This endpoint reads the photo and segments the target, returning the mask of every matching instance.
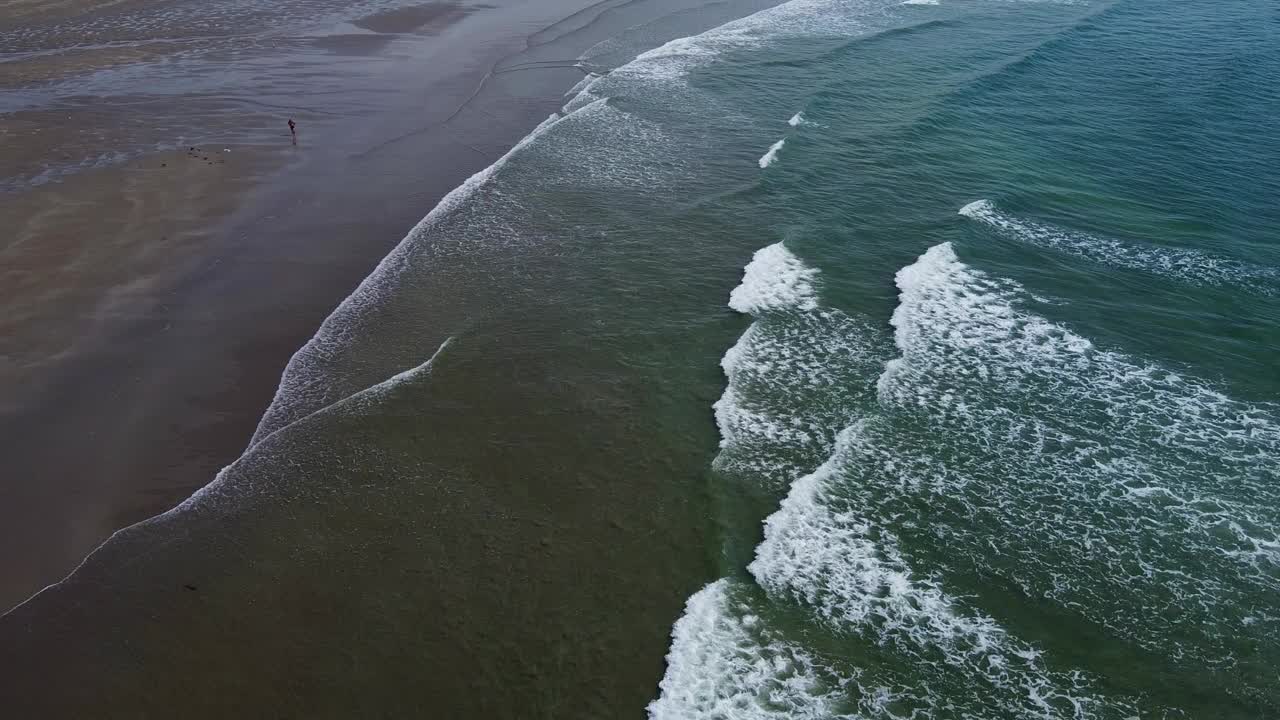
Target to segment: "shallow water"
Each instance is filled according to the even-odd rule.
[[[15,613],[24,623],[64,611],[97,583],[114,589],[101,613],[120,635],[135,627],[130,601],[161,606],[153,633],[180,624],[178,574],[212,593],[213,617],[183,631],[186,651],[147,639],[144,667],[161,657],[188,668],[214,664],[228,686],[268,702],[277,695],[241,675],[237,642],[258,637],[261,660],[325,657],[306,690],[353,671],[339,703],[354,686],[393,710],[435,708],[414,683],[426,676],[443,708],[529,717],[649,712],[651,717],[1264,717],[1280,713],[1273,672],[1280,659],[1280,411],[1276,365],[1280,249],[1274,242],[1280,144],[1267,125],[1280,105],[1276,9],[1266,2],[884,2],[880,0],[795,0],[648,52],[611,70],[591,64],[622,55],[616,37],[582,55],[597,74],[510,154],[444,200],[295,356],[247,454],[178,511],[117,536],[70,580]]]

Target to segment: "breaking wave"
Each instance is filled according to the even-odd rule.
[[[759,167],[765,169],[774,163],[777,159],[779,153],[785,144],[785,137],[775,142],[758,161]]]
[[[1099,679],[1063,663],[1059,648],[1020,638],[1025,618],[1011,625],[983,605],[981,586],[993,583],[1047,603],[1035,625],[1068,615],[1086,632],[1117,638],[1183,668],[1221,673],[1221,682],[1245,695],[1267,684],[1268,663],[1243,648],[1280,642],[1280,467],[1280,414],[1274,406],[1237,402],[1200,380],[1105,349],[1022,308],[1022,287],[964,265],[949,244],[935,246],[895,276],[901,298],[892,320],[894,359],[875,325],[822,306],[813,290],[818,274],[780,244],[760,250],[747,268],[732,306],[757,318],[723,360],[729,383],[716,409],[723,440],[714,468],[725,476],[772,490],[790,486],[747,570],[763,596],[740,580],[723,580],[697,595],[677,627],[662,696],[650,709],[652,717],[709,717],[774,692],[799,717],[1017,716],[1055,718],[1130,717],[1142,690],[1103,690]],[[822,654],[767,620],[792,611],[851,642],[837,658]],[[768,703],[747,717],[773,717]]]
[[[1019,309],[1021,288],[965,266],[947,243],[933,248],[897,275],[902,301],[892,320],[901,357],[891,362],[877,384],[885,418],[867,426],[858,464],[844,486],[861,488],[858,501],[881,507],[886,516],[924,501],[929,503],[936,552],[1019,587],[1027,596],[1048,598],[1114,633],[1150,650],[1219,665],[1233,664],[1231,647],[1242,635],[1275,641],[1279,623],[1255,616],[1258,601],[1280,591],[1280,516],[1279,428],[1276,407],[1237,402],[1196,379],[1098,347],[1069,330]]]
[[[1215,256],[1192,249],[1163,248],[1152,245],[1126,242],[1065,229],[1016,217],[1001,210],[988,200],[979,200],[962,207],[959,214],[981,222],[995,229],[1005,236],[1020,242],[1050,249],[1100,264],[1130,270],[1149,272],[1192,284],[1239,288],[1266,295],[1274,295],[1280,292],[1280,270]]]

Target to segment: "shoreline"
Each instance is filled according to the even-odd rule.
[[[381,398],[379,408],[325,408],[256,443],[180,506],[115,532],[68,575],[0,617],[0,642],[18,662],[0,685],[5,705],[35,716],[136,715],[182,707],[208,717],[308,706],[316,716],[360,716],[372,697],[383,711],[404,714],[454,710],[454,716],[619,716],[642,713],[656,691],[674,622],[692,591],[716,574],[706,518],[705,468],[716,446],[715,429],[701,413],[637,433],[631,425],[653,398],[639,379],[608,379],[620,366],[596,367],[539,342],[511,347],[504,339],[517,332],[558,336],[561,308],[540,316],[516,302],[500,314],[481,313],[456,342],[441,343],[430,372],[448,375],[438,383],[416,371]],[[210,367],[234,368],[239,377],[216,376],[247,397],[246,382],[274,391],[280,376],[236,365],[237,356],[292,358],[332,308],[300,300],[354,286],[368,273],[350,258],[387,255],[389,239],[403,238],[402,207],[415,197],[442,197],[459,183],[443,181],[438,165],[482,170],[561,104],[580,72],[560,66],[489,85],[453,84],[461,103],[439,122],[388,122],[359,138],[369,152],[336,151],[300,163],[228,223],[225,253],[189,278],[177,315],[203,320],[195,335],[225,339],[235,327],[240,347],[209,347],[174,339],[146,352],[157,368],[189,374],[164,380],[163,388],[205,389]],[[496,302],[445,272],[426,284],[442,298],[421,320],[423,337],[437,331],[450,337],[469,303]],[[579,429],[545,422],[525,409],[558,407],[583,420]],[[33,697],[23,689],[53,671],[61,692]],[[522,37],[525,47],[506,58],[556,50],[527,41],[576,15]],[[718,387],[722,377],[710,354],[701,379]],[[628,483],[617,481],[622,458],[636,458]],[[455,277],[485,281],[488,270],[471,266]],[[322,171],[324,160],[344,168],[341,184]],[[253,296],[265,288],[281,302],[267,308]],[[266,327],[262,317],[289,317],[291,328]],[[547,44],[592,26],[602,12]],[[436,457],[413,454],[425,442],[440,450]],[[349,242],[317,245],[317,238],[337,235]],[[509,259],[497,248],[479,261]],[[489,442],[491,452],[457,453]],[[485,79],[495,77],[491,65],[475,69]],[[496,393],[494,379],[512,381]]]
[[[503,122],[470,128],[463,145],[443,123],[405,131],[395,112],[355,123],[300,122],[301,147],[290,148],[285,134],[280,148],[228,145],[235,162],[255,166],[224,173],[227,191],[208,193],[201,184],[145,174],[178,171],[179,160],[202,164],[197,170],[222,170],[185,157],[185,151],[146,153],[121,165],[84,171],[19,194],[5,208],[15,224],[32,225],[27,243],[10,243],[42,253],[23,262],[25,276],[42,276],[50,212],[66,214],[57,237],[66,237],[84,281],[64,281],[65,273],[36,279],[56,291],[77,286],[81,304],[52,306],[22,291],[0,299],[10,309],[34,303],[25,331],[8,333],[8,378],[0,379],[22,393],[8,393],[0,414],[0,446],[15,476],[32,480],[10,489],[7,506],[21,511],[21,520],[6,523],[0,605],[9,610],[63,577],[115,531],[169,510],[202,486],[243,451],[276,387],[285,364],[331,311],[441,197],[518,141],[537,122],[525,103],[481,93],[489,68],[525,50],[526,7],[474,12],[475,28],[461,22],[469,13],[448,14],[432,39],[431,54],[450,56],[454,62],[423,77],[420,69],[404,67],[444,114],[471,109]],[[108,250],[98,239],[102,208],[136,216],[177,223],[187,245],[183,253],[150,239],[148,226],[111,235],[152,256],[154,281],[143,287],[135,265],[116,255],[85,261]],[[551,112],[579,73],[558,69],[529,84],[534,103]],[[55,361],[26,339],[51,332],[67,337]],[[435,159],[430,168],[405,167],[415,156]],[[400,17],[374,14],[393,31]],[[167,198],[178,190],[192,193],[182,202]],[[98,320],[86,327],[84,306]],[[392,77],[387,86],[404,85],[404,78]],[[128,302],[112,309],[114,295]],[[363,176],[357,185],[342,179]],[[60,449],[72,441],[75,453]]]

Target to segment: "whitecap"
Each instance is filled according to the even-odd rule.
[[[688,598],[684,614],[674,625],[666,672],[660,683],[660,696],[647,707],[650,720],[692,720],[698,718],[738,718],[745,720],[829,719],[851,716],[839,712],[850,693],[854,678],[833,671],[800,645],[780,638],[756,617],[745,603],[735,598],[735,581],[720,579]]]
[[[1073,331],[1022,309],[1020,286],[991,277],[960,262],[949,243],[934,247],[896,275],[901,300],[892,320],[900,356],[888,364],[877,385],[882,417],[863,433],[862,465],[846,467],[845,487],[871,488],[857,502],[901,523],[914,516],[899,511],[926,497],[933,528],[946,537],[947,556],[980,572],[996,573],[1030,596],[1052,599],[1115,634],[1151,650],[1215,666],[1228,665],[1238,636],[1235,619],[1280,593],[1280,565],[1271,550],[1280,540],[1280,420],[1275,405],[1239,402],[1194,377],[1096,346]],[[1255,641],[1280,642],[1280,623],[1257,623],[1248,630]]]
[[[766,168],[773,164],[776,160],[779,152],[784,146],[786,139],[784,138],[774,143],[762,157],[758,161],[759,167],[762,169]]]
[[[1000,210],[989,200],[978,200],[961,207],[959,214],[981,222],[999,231],[1003,236],[1028,244],[1055,250],[1101,264],[1128,270],[1148,272],[1194,284],[1240,288],[1267,295],[1275,295],[1280,289],[1280,272],[1275,268],[1256,265],[1229,258],[1219,257],[1193,249],[1160,247],[1143,243],[1127,242],[1057,227],[1020,218]]]
[[[808,266],[779,242],[758,250],[746,267],[741,283],[731,292],[729,306],[739,312],[750,314],[786,308],[811,310],[817,307],[816,294],[814,285],[819,271]]]

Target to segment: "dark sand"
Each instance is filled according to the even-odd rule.
[[[476,7],[466,6],[457,2],[440,2],[392,9],[372,14],[354,22],[354,26],[380,33],[430,32],[447,25],[475,11]]]
[[[0,209],[0,225],[9,231],[0,259],[0,384],[15,391],[0,400],[0,412],[13,413],[53,383],[57,366],[103,341],[122,325],[164,310],[165,300],[177,290],[174,286],[207,251],[216,226],[235,211],[245,194],[283,164],[285,153],[279,148],[192,147],[186,150],[150,155],[122,166],[87,171],[10,196]]]
[[[226,462],[237,442],[215,440],[226,409],[190,404],[185,411],[147,398],[156,392],[172,392],[148,366],[157,359],[144,355],[169,334],[186,334],[188,342],[212,345],[216,339],[193,337],[174,307],[191,275],[210,262],[220,240],[217,228],[249,194],[282,166],[287,154],[278,148],[202,148],[151,155],[123,166],[89,171],[12,196],[0,208],[0,226],[12,230],[0,252],[0,415],[0,446],[6,459],[0,506],[13,511],[0,526],[0,604],[11,605],[63,574],[113,530],[171,506],[208,477],[212,466]],[[226,429],[232,435],[245,433],[246,418]],[[133,446],[152,447],[148,464]]]

